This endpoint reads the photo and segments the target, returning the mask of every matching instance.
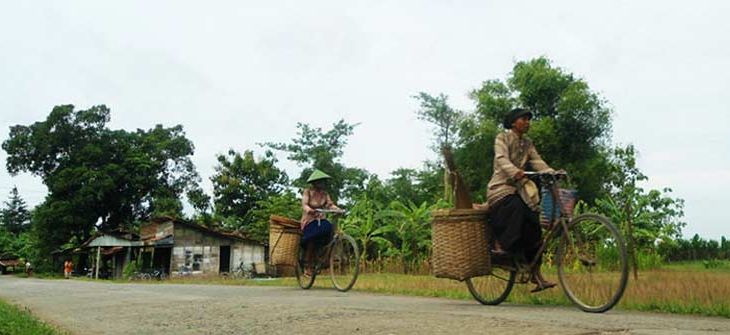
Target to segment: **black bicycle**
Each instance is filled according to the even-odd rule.
[[[333,284],[336,289],[343,292],[350,290],[354,285],[357,279],[359,272],[359,254],[357,245],[354,239],[339,229],[338,225],[333,221],[334,234],[330,242],[325,246],[317,249],[313,258],[311,266],[312,272],[310,275],[305,275],[306,266],[304,248],[300,248],[299,252],[298,261],[295,267],[295,273],[299,286],[303,289],[307,289],[311,288],[317,275],[324,269],[329,268],[330,276]],[[344,215],[345,211],[335,210],[326,210],[318,209],[317,211],[323,213],[329,213],[339,215]]]
[[[574,192],[559,188],[559,181],[568,175],[564,173],[543,173],[525,172],[527,176],[538,179],[545,190],[542,201],[543,209],[548,209],[548,230],[543,239],[538,255],[543,254],[546,250],[555,248],[555,262],[561,287],[568,298],[583,311],[599,313],[609,310],[617,304],[623,295],[628,279],[627,253],[623,237],[617,228],[606,217],[591,213],[586,213],[573,217],[573,206],[576,200]],[[508,297],[515,283],[528,284],[533,269],[538,266],[537,259],[527,261],[516,256],[506,257],[498,257],[491,255],[492,271],[486,275],[467,279],[466,283],[471,294],[480,303],[488,305],[498,305]]]

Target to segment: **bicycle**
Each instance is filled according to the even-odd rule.
[[[549,226],[535,259],[528,262],[522,257],[515,256],[503,257],[493,255],[489,247],[493,270],[487,275],[465,279],[469,291],[476,300],[485,305],[498,305],[508,297],[515,283],[525,284],[530,282],[530,275],[536,266],[540,255],[550,248],[554,247],[559,282],[568,299],[584,312],[601,313],[609,310],[615,306],[622,297],[628,281],[628,265],[626,248],[623,237],[609,219],[599,214],[585,213],[572,218],[572,206],[576,199],[573,193],[559,188],[559,180],[567,177],[566,173],[547,173],[525,172],[526,176],[539,179],[543,187],[542,210],[548,214]]]
[[[235,278],[239,278],[250,279],[255,278],[256,275],[255,266],[252,262],[250,266],[245,266],[244,262],[242,260],[233,272],[233,277]]]
[[[354,239],[339,229],[337,223],[333,222],[333,228],[334,232],[331,240],[326,246],[318,248],[312,261],[312,273],[308,276],[303,274],[306,266],[304,248],[300,247],[298,259],[295,268],[295,273],[299,286],[303,289],[308,289],[312,287],[316,277],[322,269],[329,267],[331,280],[334,286],[338,291],[345,292],[351,289],[354,285],[357,279],[359,272],[359,260],[360,256],[358,250],[357,245]],[[321,213],[329,213],[343,215],[345,211],[335,210],[328,210],[316,209]]]

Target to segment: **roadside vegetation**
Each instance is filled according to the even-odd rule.
[[[32,315],[30,310],[26,309],[22,310],[15,306],[1,300],[0,301],[0,335],[55,335],[66,334],[66,333],[54,327],[44,323]]]

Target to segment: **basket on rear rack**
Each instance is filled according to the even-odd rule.
[[[270,251],[270,263],[275,266],[280,265],[292,266],[296,265],[299,249],[300,240],[302,235],[298,221],[281,216],[271,214],[270,219],[269,243]]]
[[[473,277],[489,274],[491,267],[488,249],[487,211],[480,209],[445,209],[432,211],[432,244],[433,250],[432,261],[433,273],[436,277],[463,280]]]

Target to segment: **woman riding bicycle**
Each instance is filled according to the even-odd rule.
[[[509,112],[504,121],[505,132],[498,134],[495,141],[494,171],[487,190],[487,200],[490,209],[489,218],[496,236],[495,249],[493,253],[502,255],[505,251],[514,252],[522,252],[528,263],[536,257],[540,246],[542,233],[539,218],[539,197],[536,185],[525,177],[525,171],[528,167],[539,172],[553,172],[554,170],[543,161],[531,140],[525,136],[530,126],[531,112],[525,109],[517,108]],[[544,279],[540,270],[541,259],[532,271],[531,281],[537,285],[531,292],[537,292],[557,285]]]
[[[305,260],[306,264],[305,275],[312,275],[312,260],[315,248],[324,246],[329,242],[332,235],[332,224],[325,218],[323,213],[315,211],[318,209],[339,209],[334,203],[326,191],[327,181],[333,177],[319,170],[315,169],[306,182],[312,186],[303,191],[302,198],[302,207],[303,211],[302,218],[300,223],[303,234],[301,242],[305,249]]]

